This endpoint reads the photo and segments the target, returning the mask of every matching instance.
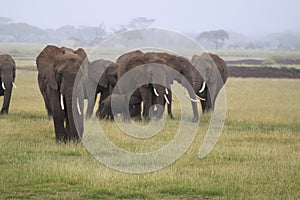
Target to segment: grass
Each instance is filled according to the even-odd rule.
[[[202,116],[201,124],[194,142],[185,154],[173,164],[165,168],[151,173],[133,174],[117,171],[106,166],[94,159],[82,144],[73,144],[59,145],[55,143],[52,121],[47,119],[46,113],[42,99],[38,89],[36,72],[18,71],[16,82],[18,88],[13,90],[13,96],[9,115],[0,116],[1,135],[0,140],[0,199],[300,199],[300,162],[299,158],[300,146],[300,80],[272,79],[248,79],[230,78],[226,84],[227,106],[227,115],[224,128],[217,144],[211,153],[205,159],[199,159],[197,155],[207,129],[210,115]],[[179,108],[175,105],[174,111],[176,120],[172,121],[168,120],[162,132],[149,139],[140,140],[124,135],[116,126],[115,122],[103,121],[99,122],[111,140],[121,147],[133,152],[146,152],[158,149],[168,143],[173,137],[179,122]]]

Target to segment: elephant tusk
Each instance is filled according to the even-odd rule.
[[[197,98],[203,101],[206,101],[206,99],[198,96],[196,96]]]
[[[5,88],[6,90],[4,82],[2,82],[2,87],[5,91]]]
[[[202,93],[204,90],[206,85],[204,80],[202,87],[199,91],[199,93]]]
[[[171,104],[170,103],[165,93],[164,97],[166,101],[167,104]]]
[[[188,95],[185,93],[186,97],[189,99],[191,99],[189,100],[196,103],[200,102],[196,100],[198,99],[193,99]]]
[[[82,115],[80,108],[79,101],[77,97],[77,108],[79,115]]]
[[[165,88],[165,91],[168,96],[168,90],[169,89]]]
[[[13,87],[16,88],[17,88],[17,87],[13,81],[12,83]]]
[[[61,105],[61,109],[64,110],[64,106],[63,95],[61,95],[61,102],[60,100]]]
[[[160,95],[158,94],[156,89],[154,87],[154,92],[157,97]]]

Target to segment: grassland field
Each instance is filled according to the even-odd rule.
[[[170,166],[151,173],[132,174],[118,171],[105,166],[92,157],[83,144],[55,144],[53,122],[47,118],[42,97],[38,90],[37,77],[37,72],[18,70],[16,84],[18,88],[14,88],[9,115],[0,116],[0,199],[300,199],[300,79],[281,79],[229,78],[225,86],[227,103],[226,118],[224,128],[216,145],[209,155],[203,159],[199,159],[197,155],[210,121],[210,115],[201,115],[200,123],[195,140],[185,154]],[[175,120],[167,120],[163,130],[154,137],[144,140],[135,139],[122,134],[114,122],[106,121],[100,121],[101,125],[112,142],[125,149],[135,152],[147,152],[161,148],[173,138],[178,126],[180,115],[178,103],[175,98],[174,107]],[[25,67],[35,67],[30,64],[24,64]],[[1,104],[4,97],[0,97]],[[28,61],[34,62],[33,58]]]

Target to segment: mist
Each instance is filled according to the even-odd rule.
[[[54,28],[58,28],[65,25],[82,26],[97,26],[100,24],[104,24],[108,30],[128,24],[130,20],[136,17],[143,17],[155,19],[154,27],[169,29],[181,32],[193,32],[197,33],[209,30],[218,29],[222,29],[226,30],[254,36],[290,30],[300,30],[299,24],[297,19],[300,19],[300,13],[298,10],[300,6],[300,2],[296,0],[266,0],[262,1],[256,0],[240,1],[236,0],[220,1],[215,0],[209,1],[187,0],[189,1],[163,1],[155,0],[142,2],[137,0],[121,1],[114,0],[108,1],[88,0],[84,1],[58,0],[47,1],[31,0],[23,1],[11,0],[2,2],[1,17],[6,17],[10,18],[15,22],[23,22],[45,29]]]

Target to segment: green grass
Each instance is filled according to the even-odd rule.
[[[82,144],[65,144],[59,145],[55,143],[52,121],[47,119],[46,113],[42,99],[38,89],[36,72],[18,71],[16,82],[18,88],[13,90],[13,96],[9,115],[0,116],[1,135],[0,140],[0,199],[300,199],[300,156],[300,80],[272,79],[246,79],[230,78],[226,84],[227,104],[227,114],[224,128],[217,144],[211,153],[205,159],[198,159],[197,154],[208,126],[209,116],[202,116],[201,124],[194,142],[185,154],[170,166],[151,173],[131,174],[113,170],[94,159]],[[150,139],[138,140],[125,135],[117,128],[115,122],[101,121],[100,123],[107,133],[108,137],[119,146],[130,151],[139,152],[146,152],[158,149],[168,143],[173,137],[179,122],[179,108],[175,105],[174,111],[176,120],[172,121],[168,120],[162,132]]]

